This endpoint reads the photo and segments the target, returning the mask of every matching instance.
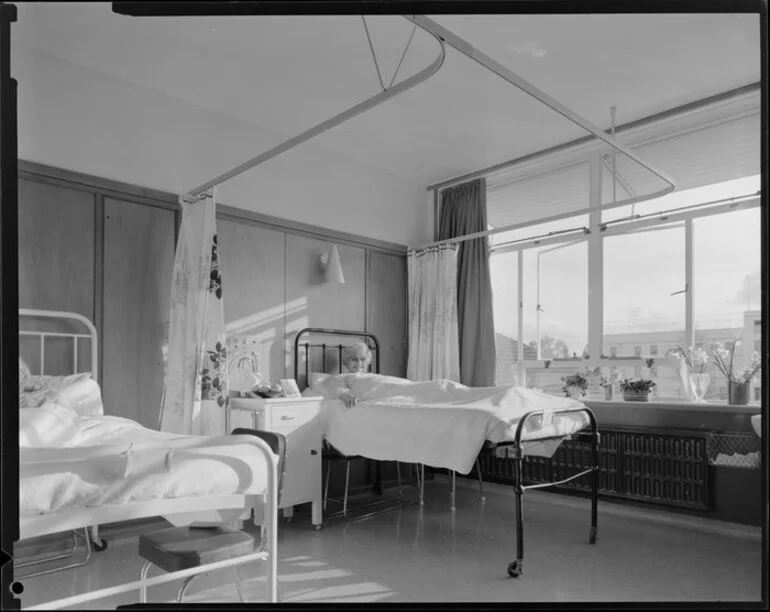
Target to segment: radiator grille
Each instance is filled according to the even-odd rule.
[[[708,509],[708,479],[706,443],[704,434],[695,433],[643,432],[621,429],[602,430],[599,448],[599,492],[605,495],[623,497],[642,501],[704,510]],[[562,480],[589,468],[591,463],[591,442],[585,437],[580,436],[564,441],[551,459],[532,457],[525,458],[522,468],[525,483],[542,483]],[[485,453],[480,456],[484,479],[512,484],[514,477],[514,459],[496,457],[493,453]],[[553,488],[590,492],[592,475],[588,474]]]

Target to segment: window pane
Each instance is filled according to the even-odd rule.
[[[649,357],[654,346],[659,357],[664,356],[669,349],[684,343],[685,329],[685,293],[671,294],[685,289],[685,248],[683,227],[671,228],[605,237],[604,242],[604,321],[603,352],[608,355],[615,353],[617,357]],[[668,367],[659,367],[654,379],[657,385],[653,390],[653,396],[677,398],[682,396],[682,387],[676,371]],[[620,377],[651,377],[649,369],[644,367],[631,367],[620,370]]]
[[[756,343],[761,334],[761,298],[760,289],[761,255],[760,208],[753,208],[694,220],[694,299],[696,342],[705,347],[718,341],[728,349],[736,338],[741,339],[736,348],[734,369],[737,373],[749,365]],[[727,401],[727,386],[725,377],[712,367],[710,383],[704,398],[711,401]]]
[[[541,359],[559,359],[582,355],[587,344],[587,243],[583,241],[577,244],[558,245],[525,251],[524,270],[524,335],[526,343],[536,349],[539,336]]]
[[[493,313],[495,329],[496,354],[497,358],[495,384],[499,386],[514,384],[513,364],[517,361],[518,348],[517,344],[518,312],[517,301],[518,271],[517,252],[494,254],[490,257],[490,272],[493,300]]]

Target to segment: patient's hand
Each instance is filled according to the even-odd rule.
[[[349,389],[344,389],[339,392],[338,398],[349,408],[352,407],[358,403],[358,399],[356,397]]]

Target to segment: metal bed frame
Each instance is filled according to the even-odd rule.
[[[522,463],[526,457],[521,444],[532,441],[522,440],[522,433],[524,425],[531,417],[544,417],[545,411],[539,410],[526,413],[518,422],[513,440],[489,445],[486,449],[498,447],[510,447],[513,454],[514,464],[514,481],[516,528],[516,560],[510,563],[507,568],[508,575],[514,579],[523,573],[523,560],[524,556],[523,539],[523,495],[526,490],[557,486],[591,473],[591,524],[589,534],[589,543],[594,544],[597,538],[598,528],[598,483],[599,477],[598,448],[600,437],[596,420],[591,410],[587,408],[559,410],[553,414],[583,413],[588,415],[590,431],[586,433],[585,428],[573,435],[589,436],[591,440],[591,464],[590,468],[560,481],[527,485],[523,485],[523,472]],[[533,441],[558,440],[565,436],[557,436],[546,438],[539,438]]]
[[[19,318],[26,317],[43,319],[54,321],[77,322],[88,330],[88,334],[32,330],[19,330],[19,336],[35,337],[39,339],[39,351],[40,375],[45,374],[45,338],[53,337],[73,340],[73,369],[72,374],[78,374],[78,341],[88,339],[90,346],[90,372],[93,379],[98,381],[98,337],[96,328],[90,320],[84,316],[77,313],[34,309],[19,309]],[[19,578],[31,578],[85,565],[90,560],[92,553],[92,543],[94,550],[101,552],[107,548],[107,542],[98,536],[98,525],[92,525],[83,529],[82,535],[77,531],[72,531],[73,541],[72,547],[63,553],[46,556],[36,560],[13,564],[15,568],[25,568],[48,563],[72,557],[79,547],[78,538],[82,537],[85,544],[85,555],[81,560],[60,566],[26,573]]]
[[[507,568],[508,575],[515,578],[523,573],[524,546],[523,513],[523,495],[526,490],[557,486],[591,473],[591,522],[589,534],[589,543],[593,545],[597,541],[598,527],[598,480],[599,476],[598,453],[598,446],[600,438],[596,420],[591,410],[585,407],[558,411],[553,414],[584,413],[589,419],[588,432],[585,428],[573,435],[589,437],[591,441],[591,467],[565,479],[555,482],[523,485],[523,462],[525,458],[523,444],[563,439],[565,435],[531,440],[522,440],[524,425],[531,419],[545,416],[545,411],[539,410],[529,412],[522,416],[517,425],[513,440],[497,443],[486,442],[481,452],[502,448],[510,448],[514,461],[514,480],[516,531],[516,560],[510,563]],[[309,349],[320,348],[322,352],[322,371],[326,371],[326,350],[338,350],[339,366],[340,370],[343,345],[302,343],[301,338],[308,334],[339,336],[349,336],[369,339],[373,345],[376,361],[375,373],[379,373],[379,343],[374,335],[364,332],[318,328],[305,328],[296,335],[294,345],[294,378],[300,385],[300,350],[305,349],[305,386],[309,383],[310,366]],[[417,470],[418,496],[417,501],[401,505],[423,504],[424,466],[420,465]],[[450,484],[452,496],[452,510],[454,510],[454,471],[450,476]],[[476,464],[481,478],[478,460]]]
[[[108,545],[98,543],[98,525],[151,517],[163,516],[179,527],[201,519],[204,513],[208,519],[214,515],[223,522],[238,520],[249,510],[264,503],[264,524],[260,526],[262,540],[258,549],[252,554],[166,574],[148,579],[144,575],[140,580],[40,604],[27,609],[55,609],[72,606],[134,590],[146,593],[146,587],[260,559],[267,561],[266,583],[267,601],[278,602],[277,580],[278,472],[278,459],[266,442],[254,436],[242,436],[238,443],[246,443],[254,445],[269,464],[266,495],[248,493],[163,499],[59,511],[20,519],[20,540],[51,534],[72,531],[73,545],[71,550],[34,561],[14,564],[14,577],[21,580],[85,565],[91,559],[91,540],[88,533],[90,529],[96,551],[104,550]],[[64,321],[76,321],[89,329],[87,334],[24,330],[19,335],[40,336],[41,374],[45,371],[44,356],[46,336],[71,337],[74,343],[74,370],[77,370],[77,339],[89,337],[91,346],[91,375],[96,380],[98,372],[98,351],[97,332],[92,322],[82,315],[70,312],[27,309],[19,309],[19,317],[32,317]],[[82,530],[86,545],[85,559],[54,568],[17,575],[15,569],[72,557],[79,546],[77,538]]]
[[[412,505],[423,505],[424,467],[415,465],[418,492],[416,500],[405,500],[403,496],[400,462],[396,461],[396,466],[399,494],[397,501],[383,499],[368,503],[357,505],[356,510],[380,506],[388,503],[386,508],[376,511],[356,515],[351,519],[348,515],[348,503],[350,461],[361,456],[348,456],[339,452],[324,440],[324,446],[331,450],[327,453],[327,472],[324,490],[324,512],[328,501],[332,501],[342,506],[341,510],[327,514],[327,518],[335,518],[341,516],[349,522],[366,518]],[[301,390],[309,386],[310,364],[310,349],[321,349],[321,372],[326,373],[327,363],[327,351],[336,351],[338,373],[342,372],[342,355],[345,345],[336,344],[301,342],[302,336],[318,335],[354,337],[364,341],[374,354],[375,374],[380,372],[380,353],[378,340],[373,334],[365,332],[322,328],[304,328],[297,333],[294,343],[294,378]],[[344,496],[342,500],[327,497],[332,462],[336,459],[346,459],[346,475]],[[304,349],[305,376],[304,383],[300,382],[300,352]],[[377,462],[377,493],[383,495],[380,480],[380,462]]]

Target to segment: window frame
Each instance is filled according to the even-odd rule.
[[[601,156],[595,156],[589,165],[591,200],[595,207],[589,214],[588,226],[582,235],[577,235],[581,227],[545,238],[540,236],[529,239],[519,239],[510,244],[498,244],[490,248],[490,254],[517,251],[518,267],[518,338],[523,339],[523,251],[546,244],[575,243],[584,240],[588,241],[587,256],[587,288],[589,293],[588,316],[588,339],[589,355],[600,355],[603,345],[604,312],[603,245],[605,237],[629,234],[644,228],[684,225],[685,255],[685,339],[689,346],[695,345],[695,306],[693,297],[696,291],[694,280],[694,219],[761,207],[761,193],[751,194],[697,204],[672,211],[665,211],[604,222],[601,218],[601,213],[606,207],[601,207],[601,177],[597,178],[601,164]],[[587,359],[580,358],[573,360],[577,368],[620,366],[652,367],[656,359],[664,359],[665,355],[643,353],[638,357],[630,359],[625,358],[619,363],[594,357]],[[552,359],[523,359],[523,342],[519,341],[516,367],[519,371],[520,380],[525,380],[527,368],[548,367]],[[585,217],[585,209],[576,214],[562,215],[563,219]],[[535,227],[543,221],[527,224],[521,227]],[[538,338],[538,354],[540,349],[540,342]]]

